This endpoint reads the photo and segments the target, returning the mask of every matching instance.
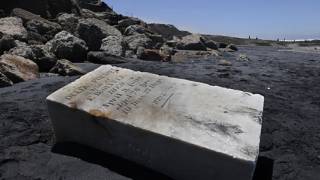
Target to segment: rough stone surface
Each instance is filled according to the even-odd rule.
[[[13,84],[13,83],[10,79],[5,76],[7,75],[5,75],[0,72],[0,88],[10,86],[14,85]]]
[[[60,14],[57,18],[58,23],[63,27],[63,29],[71,33],[77,32],[76,31],[79,20],[79,17],[74,14],[62,13],[64,14]]]
[[[129,49],[132,50],[136,51],[139,48],[137,47],[141,47],[150,48],[152,43],[152,40],[144,34],[135,34],[137,35],[127,36],[125,37],[124,40],[126,44],[127,44]]]
[[[125,29],[124,35],[125,34],[127,36],[139,34],[146,34],[151,32],[146,28],[140,25],[131,25],[129,26]]]
[[[87,53],[88,48],[84,40],[80,39],[66,31],[61,31],[61,32],[55,35],[54,39],[53,39],[46,44],[47,48],[48,46],[49,51],[55,54],[57,58],[64,58],[69,60],[73,62],[80,62],[85,60],[86,59]]]
[[[26,39],[27,37],[27,31],[24,27],[21,19],[17,17],[8,17],[4,18],[1,18],[0,21],[0,32],[4,34],[5,35],[9,35],[17,39]]]
[[[25,43],[17,41],[14,42],[18,45],[17,46],[11,49],[8,53],[14,55],[20,56],[33,61],[39,66],[39,70],[42,72],[48,72],[56,63],[57,59],[53,53],[49,52],[47,46],[43,45],[32,45],[30,46]]]
[[[121,32],[112,26],[109,25],[105,22],[101,20],[93,18],[89,18],[85,19],[80,20],[77,28],[77,32],[80,38],[86,41],[87,44],[90,50],[99,50],[101,46],[102,40],[108,36],[121,36]]]
[[[27,22],[26,25],[27,30],[41,35],[42,36],[47,39],[52,39],[54,36],[56,34],[63,29],[61,27],[58,23],[56,23],[48,21],[34,19]]]
[[[11,13],[12,16],[15,16],[20,18],[25,22],[32,20],[44,21],[48,21],[47,20],[41,17],[41,16],[28,11],[20,8],[14,8]]]
[[[127,60],[118,56],[110,55],[110,54],[106,52],[96,51],[91,51],[88,53],[87,60],[90,62],[98,64],[119,64],[127,62]]]
[[[58,142],[64,142],[69,141],[84,144],[120,156],[161,172],[175,179],[182,179],[189,180],[197,178],[205,180],[214,179],[251,179],[259,151],[263,104],[263,97],[258,95],[180,79],[170,78],[153,74],[137,72],[110,66],[101,66],[101,67],[54,93],[47,98],[49,112],[52,120]],[[230,168],[234,170],[230,174]]]
[[[7,51],[16,46],[16,44],[14,38],[10,37],[12,36],[5,35],[1,37],[0,38],[0,55],[2,55],[4,51]]]
[[[183,50],[203,50],[203,51],[207,50],[207,49],[204,43],[203,44],[203,40],[202,36],[195,34],[191,34],[193,35],[184,36],[178,43],[177,48]]]
[[[30,80],[35,79],[39,77],[39,72],[37,64],[36,64],[32,61],[19,56],[18,56],[6,54],[0,57],[0,72],[8,77],[11,81],[15,83]]]
[[[56,73],[63,76],[70,76],[83,75],[84,73],[84,71],[79,67],[73,64],[69,61],[64,59],[60,60],[58,60],[56,64],[50,71],[52,73]]]
[[[122,36],[108,36],[108,37],[102,40],[102,42],[100,50],[101,50],[108,54],[116,56],[123,56],[125,48],[122,46],[124,45]]]

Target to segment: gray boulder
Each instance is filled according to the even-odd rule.
[[[77,27],[77,32],[80,38],[86,41],[87,44],[90,50],[99,50],[101,46],[102,40],[108,36],[121,36],[121,32],[114,27],[109,25],[105,22],[101,20],[93,18],[89,18],[87,19],[81,19]]]
[[[14,85],[13,84],[13,82],[3,74],[0,72],[0,88],[10,86]]]
[[[152,40],[144,34],[135,34],[137,35],[133,35],[124,37],[124,40],[130,50],[136,51],[138,47],[141,47],[150,48],[152,44]]]
[[[19,8],[14,8],[11,13],[12,16],[15,16],[21,18],[25,24],[28,21],[32,20],[47,21],[47,20],[43,18],[39,15],[33,13],[29,11]]]
[[[10,79],[11,81],[15,83],[34,79],[38,78],[39,76],[38,66],[32,61],[19,56],[18,56],[6,54],[0,57],[0,72]]]
[[[50,52],[54,53],[58,59],[67,59],[73,62],[81,62],[85,60],[86,58],[88,48],[84,40],[80,39],[66,31],[61,31],[61,32],[55,35],[54,39],[53,39],[46,44],[46,46]]]
[[[74,14],[62,13],[64,14],[60,14],[57,18],[58,23],[62,26],[63,30],[65,30],[71,33],[75,33],[77,28],[78,23],[80,18]]]
[[[63,60],[58,60],[56,64],[50,71],[50,73],[55,73],[64,76],[71,76],[82,75],[86,73],[79,67],[75,65],[71,62],[65,59],[61,59]]]
[[[0,33],[4,34],[5,35],[9,35],[16,39],[18,39],[23,40],[27,38],[27,30],[24,28],[23,23],[21,19],[16,17],[8,17],[4,18],[1,18],[0,21]]]
[[[123,40],[122,36],[108,36],[108,37],[102,40],[102,44],[100,50],[101,50],[108,54],[116,56],[123,56],[124,54],[124,50],[125,50],[123,46]]]
[[[178,49],[183,50],[193,50],[202,51],[206,51],[207,49],[204,43],[203,44],[203,39],[201,35],[192,34],[192,35],[185,36],[178,42],[177,47]]]
[[[108,54],[109,53],[98,51],[91,51],[88,53],[87,60],[89,61],[96,64],[117,64],[126,63],[127,61],[127,60],[121,57]]]

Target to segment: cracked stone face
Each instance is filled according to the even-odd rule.
[[[220,179],[231,179],[237,177],[243,177],[243,179],[250,179],[254,169],[259,150],[263,104],[264,98],[260,95],[179,79],[147,73],[133,71],[107,65],[101,67],[59,90],[54,93],[47,98],[51,117],[54,125],[58,141],[76,141],[123,157],[147,166],[177,179],[191,179],[198,176],[193,173],[203,171],[202,179],[209,179],[214,177]],[[237,168],[237,172],[231,175],[224,169]],[[180,174],[181,168],[185,173]],[[85,125],[91,121],[92,125]]]

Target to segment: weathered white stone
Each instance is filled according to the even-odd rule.
[[[179,180],[192,180],[196,179],[207,180],[232,180],[236,179],[247,180],[252,178],[259,150],[263,105],[264,98],[260,95],[255,95],[250,93],[179,79],[147,73],[132,71],[107,65],[101,67],[50,95],[47,99],[49,110],[54,127],[56,136],[58,142],[74,142],[86,145],[120,156],[158,171]]]

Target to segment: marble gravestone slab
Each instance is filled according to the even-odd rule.
[[[263,96],[235,90],[174,78],[124,69],[107,65],[102,66],[52,94],[47,98],[47,102],[55,133],[58,142],[74,142],[86,145],[130,160],[160,172],[178,180],[193,180],[197,179],[206,180],[251,180],[254,171],[259,150],[263,105],[264,100]]]

